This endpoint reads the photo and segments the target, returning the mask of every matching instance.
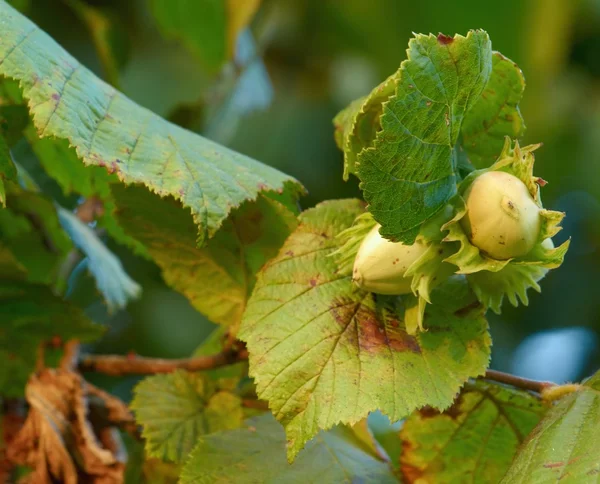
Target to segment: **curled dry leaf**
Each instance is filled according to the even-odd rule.
[[[99,484],[123,483],[126,457],[115,426],[129,425],[134,421],[124,403],[87,383],[75,372],[57,369],[46,369],[31,377],[26,388],[26,397],[30,410],[24,425],[9,446],[8,457],[14,463],[32,467],[34,471],[25,478],[25,482],[39,484],[61,481],[68,484],[80,482]]]

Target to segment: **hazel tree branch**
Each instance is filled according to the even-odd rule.
[[[78,367],[81,372],[96,372],[116,376],[135,374],[140,375],[147,375],[165,373],[170,373],[178,369],[183,369],[189,371],[198,371],[218,368],[247,360],[248,352],[244,349],[237,350],[231,349],[212,355],[178,359],[147,358],[135,355],[88,355],[81,358]]]
[[[520,389],[531,391],[542,394],[544,390],[558,385],[552,382],[532,380],[510,374],[494,370],[487,370],[484,379],[513,386]]]

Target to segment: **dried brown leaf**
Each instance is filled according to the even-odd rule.
[[[123,482],[126,456],[114,425],[119,422],[132,422],[133,418],[122,402],[85,382],[81,376],[73,371],[60,369],[46,369],[31,376],[26,389],[26,397],[30,410],[24,425],[10,444],[7,457],[14,463],[32,467],[34,471],[26,477],[25,482],[40,484],[58,481],[68,483],[117,484]]]

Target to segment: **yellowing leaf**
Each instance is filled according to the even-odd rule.
[[[525,441],[509,470],[501,482],[505,484],[540,484],[550,482],[557,482],[569,484],[590,483],[597,482],[600,474],[600,460],[599,456],[600,440],[600,372],[585,382],[581,389],[562,398],[546,415]]]
[[[262,196],[255,202],[248,203],[236,210],[205,248],[198,248],[196,242],[196,229],[189,211],[183,209],[171,199],[161,199],[143,190],[115,185],[113,192],[119,206],[116,216],[128,235],[141,242],[162,270],[164,279],[170,286],[184,294],[195,308],[216,323],[237,327],[254,284],[256,273],[265,262],[276,254],[287,236],[296,227],[296,217],[280,203],[270,198]]]
[[[148,377],[135,387],[135,396],[131,404],[137,420],[143,427],[143,435],[146,440],[146,449],[149,456],[177,462],[183,461],[192,449],[200,435],[240,426],[243,420],[243,413],[240,398],[230,392],[219,390],[216,383],[199,373],[189,373],[181,369],[171,374]]]
[[[453,278],[432,293],[432,302],[425,315],[426,331],[414,336],[407,335],[404,319],[403,299],[394,297],[382,298],[357,289],[348,274],[340,274],[334,257],[329,257],[343,242],[337,235],[351,225],[364,208],[359,200],[341,200],[323,203],[301,215],[299,227],[288,239],[277,256],[262,269],[245,314],[238,337],[247,342],[250,358],[250,373],[256,381],[258,397],[269,402],[271,410],[286,429],[289,459],[293,459],[303,446],[322,429],[328,429],[340,422],[352,425],[378,408],[394,421],[405,417],[417,408],[428,405],[443,409],[451,404],[458,390],[468,378],[482,374],[487,366],[490,352],[490,340],[482,309],[462,276]]]
[[[452,406],[442,414],[428,407],[416,412],[407,419],[400,433],[402,441],[401,469],[405,483],[438,484],[462,482],[496,483],[504,476],[520,444],[542,417],[546,410],[539,399],[526,392],[484,382],[478,382],[462,391]]]

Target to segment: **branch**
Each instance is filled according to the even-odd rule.
[[[542,381],[532,380],[494,370],[487,370],[484,377],[485,379],[509,385],[525,390],[541,393],[546,389],[557,385],[555,383]]]
[[[183,369],[189,371],[198,371],[218,368],[247,360],[248,354],[245,349],[237,350],[230,349],[213,355],[195,357],[183,359],[171,359],[149,358],[137,356],[109,355],[89,355],[82,357],[79,363],[79,370],[83,372],[96,372],[115,376],[119,376],[132,374],[145,375],[164,373],[170,373],[178,369]]]

